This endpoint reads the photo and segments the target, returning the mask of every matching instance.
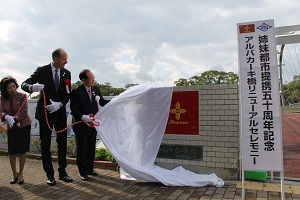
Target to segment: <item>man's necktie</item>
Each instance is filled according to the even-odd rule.
[[[89,97],[91,102],[92,102],[92,98],[91,87],[89,87],[88,92]]]
[[[59,83],[58,71],[56,68],[55,73],[54,81],[55,83],[55,87],[56,91],[58,91]]]

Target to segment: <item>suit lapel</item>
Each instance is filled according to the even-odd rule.
[[[82,93],[86,103],[87,103],[91,108],[92,104],[89,97],[88,93],[84,85],[82,83],[81,88],[81,93]]]
[[[64,69],[62,68],[61,67],[59,77],[60,83],[59,88],[61,88],[62,83],[63,85],[64,79]]]
[[[55,92],[56,90],[55,89],[55,85],[53,77],[52,68],[51,69],[51,64],[49,64],[47,70],[47,75],[44,77],[49,77],[49,83],[51,83],[52,88]],[[50,73],[50,77],[49,75]]]
[[[65,82],[64,81],[70,78],[67,77],[66,70],[67,69],[61,68],[60,71],[60,84],[66,85],[65,84]]]
[[[93,87],[91,87],[91,94],[92,92],[91,97],[91,102],[93,106],[95,99],[94,101],[95,96],[94,98],[95,94],[95,92]]]

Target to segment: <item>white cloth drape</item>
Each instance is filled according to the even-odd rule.
[[[100,121],[100,126],[96,126],[96,130],[105,146],[113,156],[122,169],[120,173],[124,174],[121,178],[131,179],[133,178],[140,181],[149,182],[160,182],[168,186],[200,186],[213,185],[219,187],[224,185],[224,181],[214,174],[206,175],[197,174],[180,167],[170,170],[162,168],[154,164],[165,130],[167,121],[169,114],[170,105],[172,97],[172,88],[159,83],[146,84],[135,86],[128,89],[120,95],[115,97],[105,106],[101,108],[95,116],[96,120]],[[124,176],[127,171],[128,176]]]

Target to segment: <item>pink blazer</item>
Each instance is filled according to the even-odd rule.
[[[17,116],[15,116],[15,122],[14,127],[16,126],[18,128],[22,128],[30,124],[31,124],[32,121],[29,115],[28,114],[28,105],[27,98],[26,94],[25,94],[18,92],[17,92],[15,96],[12,98],[8,98],[7,100],[3,100],[1,96],[0,101],[0,113],[1,121],[5,121],[5,115],[8,115],[13,116],[17,113],[20,108],[21,105],[24,104],[19,112]]]

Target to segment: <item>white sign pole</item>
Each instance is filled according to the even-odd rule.
[[[257,171],[279,171],[283,175],[283,162],[282,139],[281,110],[280,106],[278,66],[277,61],[274,25],[274,20],[264,20],[237,24],[239,55],[239,79],[240,111],[242,158],[242,170]],[[284,197],[284,192],[282,196]]]

